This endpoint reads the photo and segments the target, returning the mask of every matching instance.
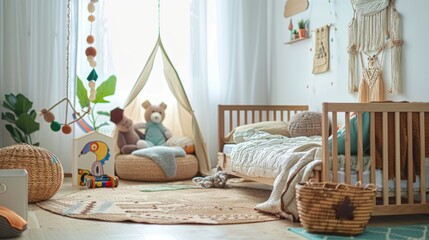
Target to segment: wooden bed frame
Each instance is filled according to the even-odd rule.
[[[335,160],[332,167],[334,171],[330,172],[329,165],[330,159],[336,160],[338,156],[331,154],[328,143],[330,135],[329,126],[336,126],[344,124],[346,129],[346,136],[345,173],[346,183],[350,183],[350,125],[348,120],[352,112],[356,113],[358,121],[358,158],[362,159],[363,154],[362,139],[362,112],[370,112],[371,121],[370,128],[370,156],[371,160],[370,177],[371,183],[375,183],[375,141],[374,124],[375,114],[381,114],[382,118],[384,139],[389,138],[387,127],[389,114],[393,114],[397,123],[402,113],[407,115],[407,133],[408,142],[412,142],[412,114],[418,113],[418,124],[420,129],[419,136],[427,136],[420,139],[420,173],[420,179],[426,179],[425,164],[424,154],[428,152],[429,120],[429,103],[323,103],[322,122],[322,147],[323,153],[321,169],[316,168],[313,173],[315,178],[321,181],[332,182],[338,182],[338,175],[336,171],[338,167]],[[273,185],[275,179],[267,178],[259,178],[244,176],[231,170],[229,156],[223,153],[224,137],[237,126],[264,121],[272,120],[287,121],[296,113],[308,110],[308,106],[302,105],[227,105],[219,105],[218,109],[219,125],[219,143],[218,164],[230,174],[236,176],[266,184]],[[387,186],[383,186],[381,193],[377,195],[372,215],[429,214],[429,194],[426,190],[428,183],[422,181],[419,187],[419,191],[413,191],[413,177],[411,172],[408,177],[408,191],[404,193],[397,187],[395,192],[389,192]],[[387,166],[387,158],[389,147],[386,140],[383,144],[383,166]],[[400,162],[400,142],[397,136],[395,142],[396,162]],[[388,176],[387,167],[383,167],[383,185],[387,185]],[[395,182],[398,187],[400,183],[400,170],[396,167],[395,174]],[[337,153],[337,138],[335,133],[332,138],[333,152]],[[358,182],[363,179],[362,172],[363,164],[359,162]],[[399,135],[399,124],[395,124],[395,132]],[[412,152],[413,144],[407,144],[408,151]],[[407,164],[411,170],[413,162],[408,160]],[[408,157],[412,159],[412,153]]]

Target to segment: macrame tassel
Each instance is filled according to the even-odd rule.
[[[385,100],[384,93],[384,83],[381,71],[380,70],[379,75],[377,81],[375,82],[373,86],[369,88],[370,93],[368,101],[383,101]]]
[[[391,53],[391,84],[389,92],[393,94],[397,94],[401,93],[402,77],[402,46],[403,42],[400,35],[400,17],[398,12],[393,8],[391,12],[391,41],[388,43],[392,50]]]
[[[356,60],[357,56],[357,47],[355,43],[356,41],[356,23],[354,17],[349,25],[348,33],[349,41],[349,45],[347,50],[348,52],[348,90],[349,94],[353,94],[357,92],[358,92],[358,83],[357,68],[357,64]]]
[[[369,102],[369,87],[367,81],[364,79],[362,79],[359,86],[358,98],[359,102],[363,102],[364,103]]]

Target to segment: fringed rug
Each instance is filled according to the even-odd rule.
[[[364,239],[368,240],[372,239],[383,240],[392,240],[396,239],[401,240],[401,239],[406,240],[422,240],[429,239],[429,225],[425,224],[421,225],[409,225],[401,226],[379,227],[366,227],[364,232],[360,235],[351,237],[346,236],[342,236],[319,234],[313,234],[308,232],[302,228],[289,228],[289,230],[298,234],[310,240],[329,240],[352,239]]]
[[[166,191],[144,191],[152,187],[139,185],[126,187],[112,188],[85,189],[62,196],[53,198],[47,201],[36,203],[42,208],[58,214],[74,218],[93,219],[108,221],[127,221],[158,224],[183,224],[187,223],[208,224],[228,224],[249,223],[278,220],[277,216],[257,212],[254,208],[256,204],[266,201],[271,193],[267,190],[235,187],[220,189],[216,188],[204,189],[186,189]]]

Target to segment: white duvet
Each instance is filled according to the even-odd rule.
[[[314,168],[321,163],[321,137],[305,137],[289,138],[276,135],[272,135],[262,132],[251,130],[244,139],[245,142],[240,143],[231,151],[231,157],[232,169],[248,176],[267,177],[275,177],[273,190],[268,200],[254,207],[260,211],[272,213],[285,218],[296,221],[298,218],[298,213],[295,195],[295,185],[300,182],[308,181]]]
[[[272,135],[268,133],[251,129],[242,133],[241,138],[241,142],[234,147],[231,153],[231,167],[233,171],[252,177],[260,177],[273,178],[277,177],[290,160],[291,155],[296,147],[308,144],[321,144],[322,139],[321,136],[305,137],[298,137],[290,138],[280,135]],[[236,139],[239,139],[235,136]]]

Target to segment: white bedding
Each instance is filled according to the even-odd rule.
[[[273,178],[277,177],[287,164],[290,159],[291,154],[296,147],[315,144],[315,146],[321,147],[321,136],[307,137],[299,137],[289,138],[284,136],[267,134],[267,133],[255,130],[250,130],[246,139],[246,141],[238,144],[231,150],[231,167],[233,171],[252,177],[262,177]]]

